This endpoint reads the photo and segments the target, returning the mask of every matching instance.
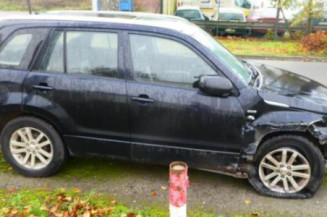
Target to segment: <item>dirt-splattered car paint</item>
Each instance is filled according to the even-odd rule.
[[[326,87],[307,78],[279,69],[263,65],[255,66],[237,59],[201,29],[184,20],[153,16],[144,18],[135,15],[135,19],[52,16],[33,16],[21,18],[8,18],[0,21],[0,60],[1,144],[5,158],[16,170],[24,175],[35,177],[52,175],[60,169],[67,156],[101,156],[167,165],[172,161],[184,161],[194,168],[223,173],[240,178],[248,178],[255,189],[266,195],[278,197],[299,198],[311,197],[318,189],[324,176],[324,164],[327,157],[326,145],[327,135],[327,91]]]

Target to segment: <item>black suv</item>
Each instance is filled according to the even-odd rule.
[[[312,197],[323,181],[326,153],[327,127],[327,88],[319,83],[283,70],[263,65],[255,66],[237,59],[205,32],[196,26],[184,20],[152,16],[143,18],[108,18],[37,15],[26,17],[8,18],[0,21],[0,62],[1,144],[4,157],[13,168],[25,176],[38,177],[50,176],[61,168],[68,156],[108,156],[119,159],[164,164],[177,160],[187,162],[191,167],[228,174],[240,178],[248,178],[255,189],[264,194],[277,197],[300,198]]]

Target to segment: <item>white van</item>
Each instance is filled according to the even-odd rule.
[[[205,15],[209,18],[212,19],[216,13],[217,13],[219,8],[238,8],[242,10],[243,10],[245,15],[248,15],[253,6],[251,0],[177,0],[177,7],[186,6],[196,6],[200,7],[200,8],[204,15]]]

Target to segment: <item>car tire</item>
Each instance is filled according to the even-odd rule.
[[[37,118],[31,117],[19,117],[6,124],[2,131],[0,141],[1,139],[1,144],[3,155],[7,162],[19,173],[28,177],[45,177],[50,176],[58,172],[65,162],[67,158],[65,148],[61,138],[55,129],[49,124]]]
[[[249,181],[254,188],[263,195],[281,198],[291,198],[298,199],[311,198],[316,193],[323,181],[325,164],[324,158],[320,150],[310,141],[305,137],[294,135],[283,135],[281,136],[274,137],[264,142],[258,149],[254,159],[254,163],[250,165],[249,172]]]

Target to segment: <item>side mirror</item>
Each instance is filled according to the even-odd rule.
[[[223,77],[217,76],[201,76],[199,80],[198,86],[201,91],[209,95],[224,97],[226,97],[230,95],[233,89],[233,86],[231,82],[227,79]]]

